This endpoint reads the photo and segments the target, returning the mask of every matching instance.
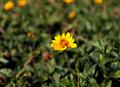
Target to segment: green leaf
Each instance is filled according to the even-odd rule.
[[[0,57],[0,62],[5,64],[9,62],[8,60],[2,57]]]
[[[0,73],[1,73],[7,76],[7,77],[11,77],[13,74],[11,70],[12,69],[3,68],[1,70],[0,68]]]

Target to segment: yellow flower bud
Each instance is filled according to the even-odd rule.
[[[74,0],[65,0],[63,1],[67,4],[70,4],[74,2]]]
[[[71,19],[75,18],[76,14],[76,12],[75,11],[71,11],[70,13],[69,11],[68,18]]]
[[[34,33],[32,32],[28,32],[27,35],[30,39],[34,38]]]
[[[26,6],[27,2],[27,0],[18,0],[17,4],[19,8],[20,6],[21,8]]]
[[[14,8],[14,4],[13,1],[9,1],[5,3],[3,8],[4,8],[5,11],[9,11],[13,9]]]
[[[103,2],[103,0],[94,0],[94,3],[97,4],[102,4]]]

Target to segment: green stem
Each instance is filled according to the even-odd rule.
[[[70,66],[69,59],[67,55],[67,51],[65,51],[65,54],[64,54],[67,65],[68,70],[70,70]]]

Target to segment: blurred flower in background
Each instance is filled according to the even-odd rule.
[[[70,11],[68,15],[69,20],[70,19],[74,19],[76,16],[77,15],[75,11]]]
[[[27,0],[18,0],[16,4],[14,1],[10,0],[8,0],[4,5],[3,9],[6,11],[8,11],[12,10],[15,6],[16,5],[21,8],[25,7],[27,3]]]
[[[61,35],[58,34],[55,38],[55,40],[52,40],[51,48],[52,46],[54,50],[62,51],[67,49],[68,48],[76,48],[78,46],[76,45],[78,44],[74,43],[74,39],[70,33],[68,32],[65,36],[65,33],[64,33]]]
[[[18,7],[22,7],[21,8],[26,6],[27,2],[27,0],[18,0],[17,3]]]
[[[9,1],[5,3],[3,8],[4,8],[5,11],[9,11],[13,9],[14,7],[15,6],[13,1]]]
[[[42,53],[42,56],[43,60],[47,61],[47,60],[51,59],[52,55],[48,52],[46,51]]]
[[[67,4],[70,4],[74,2],[74,0],[65,0],[63,1]]]
[[[97,4],[102,4],[103,2],[103,0],[94,0],[94,3]]]
[[[27,35],[30,39],[34,38],[34,33],[32,32],[28,32]]]

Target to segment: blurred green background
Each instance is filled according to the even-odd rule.
[[[0,87],[119,87],[120,83],[120,23],[120,0],[100,0],[101,2],[98,3],[99,0],[72,0],[74,1],[68,4],[69,0],[27,0],[27,3],[22,7],[18,7],[18,0],[11,0],[14,4],[13,8],[8,11],[5,10],[5,5],[9,0],[0,0]],[[74,49],[70,49],[66,51],[60,52],[54,51],[50,46],[52,40],[56,34],[60,33],[65,33],[70,32],[74,37],[78,47]]]

